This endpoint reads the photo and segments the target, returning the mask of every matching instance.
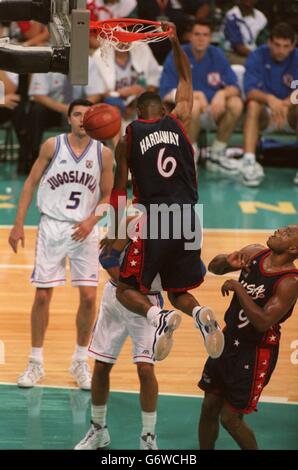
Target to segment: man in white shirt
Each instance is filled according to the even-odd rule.
[[[87,7],[90,11],[90,17],[91,21],[95,21],[108,19],[113,18],[121,18],[130,16],[136,7],[137,3],[136,0],[87,0]],[[95,35],[91,32],[89,42],[90,48],[95,49],[99,48],[99,43]]]
[[[102,100],[107,103],[119,107],[124,119],[127,121],[134,119],[136,98],[145,91],[157,92],[161,72],[160,67],[153,54],[150,48],[147,44],[141,44],[129,51],[121,51],[111,50],[108,55],[103,56],[100,47],[93,55],[100,78],[98,83],[100,90],[99,95],[95,97],[96,101]]]
[[[267,25],[267,19],[261,11],[254,8],[254,6],[258,0],[240,0],[239,5],[232,8],[226,14],[223,27],[225,39],[225,48],[231,64],[239,64],[243,65],[251,51],[255,50],[257,46],[256,42],[259,35]]]

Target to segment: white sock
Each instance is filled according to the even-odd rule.
[[[256,155],[254,153],[250,152],[245,152],[243,156],[243,160],[244,164],[248,164],[251,165],[255,163],[256,161]]]
[[[227,144],[226,142],[222,142],[216,139],[213,142],[212,147],[212,151],[215,152],[221,152],[225,150],[227,146]]]
[[[156,327],[157,325],[157,316],[162,309],[158,307],[154,306],[152,306],[147,312],[147,319],[150,324]]]
[[[192,144],[194,152],[194,157],[195,165],[197,165],[199,160],[200,155],[200,151],[198,147],[198,144],[196,143],[194,143]]]
[[[39,348],[40,347],[32,347],[30,357],[31,357],[37,360],[38,362],[43,363],[43,347]]]
[[[97,406],[92,404],[91,407],[91,416],[92,422],[99,426],[103,427],[106,426],[106,419],[107,409],[107,405],[103,405]]]
[[[142,417],[142,430],[141,435],[143,436],[149,433],[155,435],[155,429],[157,417],[157,413],[156,411],[152,412],[146,412],[142,411],[141,413]]]
[[[88,356],[88,346],[82,346],[76,345],[76,349],[72,357],[73,361],[86,361]]]
[[[194,307],[194,308],[192,312],[192,316],[194,319],[195,321],[196,319],[196,314],[201,310],[202,306],[198,306]]]

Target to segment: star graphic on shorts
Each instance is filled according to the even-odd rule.
[[[132,240],[135,244],[138,240],[138,237],[136,236],[132,238]]]
[[[137,262],[134,260],[133,259],[130,263],[131,266],[134,267],[136,266]]]
[[[273,336],[270,336],[269,340],[271,341],[275,341],[276,340],[276,336],[272,335]]]
[[[240,343],[237,338],[234,342],[234,345],[238,347],[240,344]]]
[[[262,385],[260,383],[257,388],[260,389],[262,389]]]
[[[261,373],[260,373],[259,377],[262,378],[266,377],[265,376],[265,373],[263,372]]]
[[[134,249],[134,255],[135,255],[139,254],[139,250],[138,249]]]
[[[255,397],[254,395],[253,401],[257,401],[258,397],[258,395],[256,395]]]
[[[262,365],[265,365],[263,366],[267,365],[267,360],[264,360],[262,363]]]

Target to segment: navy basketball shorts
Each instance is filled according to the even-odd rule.
[[[278,345],[267,347],[259,346],[252,342],[245,342],[245,340],[229,336],[225,331],[225,347],[222,355],[217,359],[208,358],[205,364],[198,386],[207,393],[209,392],[224,398],[226,403],[233,411],[243,414],[248,414],[256,410],[258,401],[263,389],[268,383],[276,365],[278,354]]]
[[[194,288],[200,285],[204,280],[206,269],[201,259],[201,248],[189,249],[190,240],[182,236],[179,238],[174,238],[173,233],[174,215],[170,222],[169,236],[164,238],[158,234],[158,238],[139,237],[130,243],[126,251],[121,267],[119,280],[133,287],[138,288],[144,292],[150,291],[153,280],[159,274],[163,290],[177,292],[183,292]]]

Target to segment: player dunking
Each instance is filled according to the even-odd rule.
[[[209,270],[215,274],[223,274],[241,269],[239,280],[227,280],[222,287],[222,295],[228,295],[231,290],[234,295],[225,316],[226,325],[224,350],[220,358],[207,360],[199,385],[205,392],[199,424],[200,449],[213,449],[218,435],[219,427],[219,420],[237,443],[241,449],[258,449],[254,433],[243,420],[243,416],[255,410],[262,391],[269,381],[277,362],[280,337],[280,325],[290,317],[298,297],[298,270],[293,262],[298,258],[298,225],[278,229],[267,241],[268,249],[261,245],[251,245],[228,255],[218,255],[210,263]]]
[[[77,345],[70,371],[75,378],[79,387],[83,389],[91,389],[90,375],[87,362],[87,349],[94,320],[96,295],[98,280],[98,229],[96,225],[101,217],[95,215],[96,208],[109,200],[113,180],[111,151],[100,142],[90,139],[82,126],[84,114],[92,103],[85,100],[76,100],[70,104],[68,115],[71,133],[57,136],[49,139],[42,145],[39,156],[25,182],[19,201],[15,223],[9,237],[9,243],[16,253],[19,240],[24,248],[24,221],[38,183],[37,203],[41,216],[37,235],[35,265],[31,280],[36,289],[35,298],[31,314],[32,347],[28,367],[18,380],[19,387],[32,387],[44,376],[43,363],[43,344],[49,316],[49,309],[54,287],[65,284],[65,263],[68,256],[70,263],[72,286],[79,287],[80,301],[76,319],[77,333]]]
[[[117,298],[127,309],[146,317],[148,321],[157,327],[154,343],[154,359],[159,360],[165,358],[171,349],[173,331],[180,325],[181,315],[173,310],[167,311],[154,306],[144,293],[148,291],[156,274],[160,274],[163,289],[167,291],[169,299],[174,307],[194,317],[196,325],[203,333],[208,351],[213,357],[219,357],[223,347],[223,335],[216,322],[214,312],[209,307],[200,307],[198,301],[187,291],[200,285],[204,280],[205,268],[201,260],[201,252],[199,248],[190,250],[185,249],[186,238],[183,233],[178,239],[173,234],[175,223],[182,214],[183,222],[186,216],[182,211],[184,205],[189,208],[188,216],[193,227],[196,221],[194,207],[198,200],[196,176],[192,146],[185,132],[183,125],[189,122],[193,100],[191,69],[187,58],[179,43],[174,24],[173,32],[170,38],[179,78],[174,109],[171,115],[166,114],[159,95],[146,92],[138,98],[138,118],[127,127],[127,133],[117,146],[115,156],[117,163],[114,188],[111,197],[111,203],[118,212],[119,196],[125,196],[129,169],[132,175],[135,199],[147,209],[147,226],[153,225],[151,214],[152,205],[163,206],[169,217],[169,236],[165,239],[158,235],[157,239],[142,239],[138,250],[131,244],[122,263],[117,290]],[[168,23],[161,25],[165,31],[168,27]],[[173,204],[177,205],[172,213]]]

